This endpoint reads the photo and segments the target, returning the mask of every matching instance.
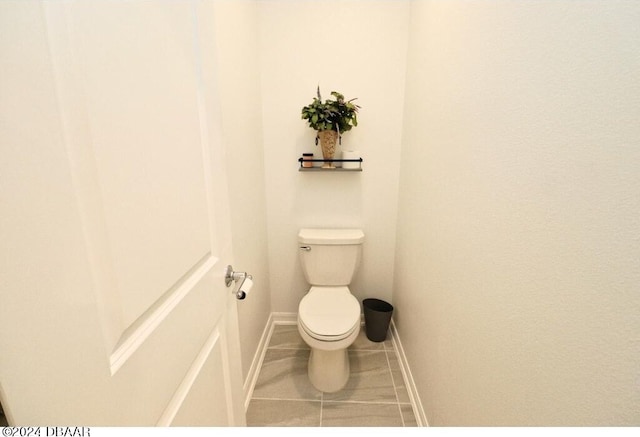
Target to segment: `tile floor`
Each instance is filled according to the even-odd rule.
[[[276,325],[264,359],[247,413],[248,426],[310,427],[387,426],[396,427],[417,425],[394,346],[389,336],[384,343],[369,342],[362,327],[359,336],[349,350],[351,376],[344,389],[335,393],[324,393],[317,390],[311,385],[307,375],[307,363],[310,351],[298,333],[296,325]]]

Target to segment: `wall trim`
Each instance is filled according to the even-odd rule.
[[[275,312],[272,313],[274,324],[289,325],[297,325],[297,313],[289,312]]]
[[[268,318],[249,370],[243,386],[245,398],[244,404],[245,412],[248,410],[249,404],[259,375],[259,371],[263,363],[267,350],[275,325],[295,325],[297,322],[297,313],[271,312]]]
[[[273,330],[273,313],[270,313],[255,353],[249,370],[243,386],[245,398],[244,404],[245,412],[247,411],[259,373],[259,371],[262,365]]]
[[[405,381],[411,404],[417,423],[419,427],[427,427],[429,426],[427,418],[411,372],[405,352],[401,342],[399,334],[393,319],[392,318],[390,326],[390,332],[398,354],[398,358],[402,374]]]
[[[297,322],[297,313],[272,312],[269,316],[246,379],[244,384],[245,402],[245,411],[247,410],[259,375],[259,371],[261,367],[274,329],[276,325],[295,325]],[[397,352],[401,371],[408,391],[412,408],[416,417],[417,425],[421,427],[429,426],[403,347],[395,324],[392,318],[390,328],[390,333]],[[364,316],[362,315],[362,322],[364,325]]]

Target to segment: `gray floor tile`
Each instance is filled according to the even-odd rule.
[[[397,397],[398,403],[410,403],[410,399],[402,373],[400,369],[400,365],[396,354],[392,351],[387,351],[387,357],[389,361],[393,382],[396,390]]]
[[[253,426],[300,427],[316,427],[320,425],[321,403],[317,401],[297,401],[275,400],[267,400],[253,399],[250,404],[247,413],[247,426]]]
[[[410,398],[406,387],[400,370],[391,371],[393,379],[397,397],[397,401],[400,403],[410,403]]]
[[[348,403],[346,402],[323,402],[321,427],[381,427],[387,426],[392,427],[398,427],[402,426],[402,420],[399,409],[397,404]]]
[[[306,427],[311,426],[403,426],[417,426],[395,348],[390,336],[383,342],[373,342],[367,339],[364,325],[349,351],[351,371],[346,387],[337,393],[322,393],[313,387],[308,378],[307,369],[310,350],[299,334],[296,325],[275,325],[247,414],[248,426]]]
[[[388,365],[385,351],[350,351],[349,354],[351,371],[349,379],[345,387],[341,390],[335,393],[324,393],[324,400],[347,401],[388,402],[397,402],[390,370]]]
[[[308,378],[307,369],[309,350],[280,349],[268,349],[265,356],[253,394],[253,398],[272,399],[294,399],[321,400],[322,393],[314,388]]]
[[[309,349],[309,347],[300,336],[297,325],[275,325],[268,347],[271,348],[305,349]]]
[[[366,327],[362,326],[358,335],[358,336],[354,342],[349,348],[349,350],[384,350],[384,342],[373,342],[369,340],[366,336],[365,328]]]
[[[396,352],[392,350],[388,350],[387,353],[387,357],[389,361],[389,366],[392,371],[396,370],[400,370],[400,365]]]
[[[409,404],[401,404],[400,407],[403,420],[405,427],[417,427],[417,422],[412,406]]]

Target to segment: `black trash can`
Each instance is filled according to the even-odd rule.
[[[382,300],[371,298],[363,299],[363,304],[366,334],[368,339],[374,342],[381,342],[386,339],[388,328],[391,320],[393,309],[392,305]]]

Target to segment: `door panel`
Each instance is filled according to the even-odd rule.
[[[87,2],[72,8],[69,25],[83,87],[96,170],[109,244],[114,261],[115,280],[118,285],[123,327],[127,328],[167,291],[209,251],[209,234],[199,121],[197,67],[193,45],[194,34],[191,4],[184,2],[163,2],[159,6],[149,2],[124,2],[116,7],[104,2]]]
[[[219,384],[220,380],[215,376],[224,371],[223,359],[224,349],[219,331],[215,330],[204,345],[201,351],[162,417],[157,425],[186,426],[224,426],[227,422],[227,418],[230,412],[227,406],[225,387]],[[208,405],[215,405],[217,411],[207,411]]]
[[[0,2],[0,58],[3,65],[0,136],[3,159],[0,164],[2,207],[0,234],[3,242],[0,318],[0,386],[6,413],[12,425],[243,425],[242,388],[238,349],[236,302],[223,280],[225,266],[231,263],[227,191],[219,135],[214,52],[203,49],[215,48],[209,14],[213,13],[212,1],[112,2]]]

